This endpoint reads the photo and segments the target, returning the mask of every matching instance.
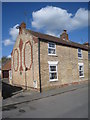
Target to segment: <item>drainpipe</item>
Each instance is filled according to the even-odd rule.
[[[33,78],[33,83],[34,81],[34,64],[33,57],[34,53],[33,50],[34,52],[33,47],[33,39],[32,41],[32,66]]]
[[[11,84],[13,84],[13,67],[14,69],[13,62],[13,53],[11,56],[11,66],[12,76],[12,80]]]
[[[38,57],[39,69],[39,76],[40,88],[40,94],[42,92],[41,83],[41,78],[40,65],[40,39],[38,39]]]

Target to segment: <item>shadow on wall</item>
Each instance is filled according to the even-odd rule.
[[[21,87],[11,86],[11,85],[4,82],[2,82],[2,95],[3,99],[5,99],[12,96],[14,93],[19,91],[23,89]]]

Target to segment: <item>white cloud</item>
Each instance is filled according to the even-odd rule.
[[[75,15],[72,19],[72,20],[71,24],[73,28],[71,28],[71,30],[74,29],[80,28],[88,26],[88,10],[83,9],[85,8],[82,8],[78,9],[78,10]]]
[[[19,26],[19,24],[15,25],[14,27],[10,28],[9,34],[11,35],[12,40],[15,40],[19,32],[19,29],[16,29],[17,26]]]
[[[19,24],[16,24],[16,25],[11,28],[10,28],[9,32],[10,38],[9,39],[5,39],[3,42],[5,47],[6,46],[13,45],[15,42],[17,36],[19,32],[19,29],[16,29],[17,26],[19,26]]]
[[[50,6],[48,6],[32,13],[33,20],[32,22],[32,26],[37,29],[43,29],[45,32],[46,33],[54,35],[57,35],[58,36],[63,29],[67,29],[68,31],[77,29],[88,26],[88,10],[87,10],[83,8],[78,9],[76,13],[75,14],[74,16],[73,14],[68,12],[67,10],[56,7]]]
[[[11,58],[11,55],[8,55],[7,58]]]
[[[14,44],[14,41],[9,40],[11,39],[5,39],[7,40],[3,40],[5,41],[3,42],[5,46],[12,45]]]

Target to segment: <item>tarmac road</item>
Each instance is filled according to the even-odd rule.
[[[83,88],[82,88],[72,91],[57,95],[48,97],[46,98],[41,99],[34,101],[32,101],[28,103],[24,103],[16,105],[13,105],[5,110],[4,108],[3,114],[3,118],[88,118],[88,88],[87,86]],[[22,98],[23,100],[23,97]]]
[[[0,120],[1,120],[2,116],[2,82],[0,77]]]

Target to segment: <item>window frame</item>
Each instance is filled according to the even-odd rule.
[[[81,57],[78,56],[78,59],[83,59],[82,49],[79,48],[77,49],[79,55],[80,54],[81,54]],[[78,50],[80,49],[82,51],[80,52]]]
[[[48,61],[49,67],[49,80],[50,82],[57,81],[58,81],[58,71],[57,64],[58,66],[58,61]],[[50,73],[57,73],[57,79],[50,79]],[[56,71],[50,71],[50,66],[56,66]]]
[[[80,78],[84,77],[84,64],[82,63],[78,63],[78,70],[80,66],[82,66],[83,72],[83,76],[81,76],[79,75]],[[79,71],[80,73],[80,70]]]
[[[52,55],[55,56],[56,54],[56,44],[52,42],[48,42],[48,55]],[[49,53],[49,49],[51,49],[55,50],[55,54]],[[55,48],[49,46],[50,43],[55,45]]]
[[[88,53],[88,60],[90,60],[90,50]]]

